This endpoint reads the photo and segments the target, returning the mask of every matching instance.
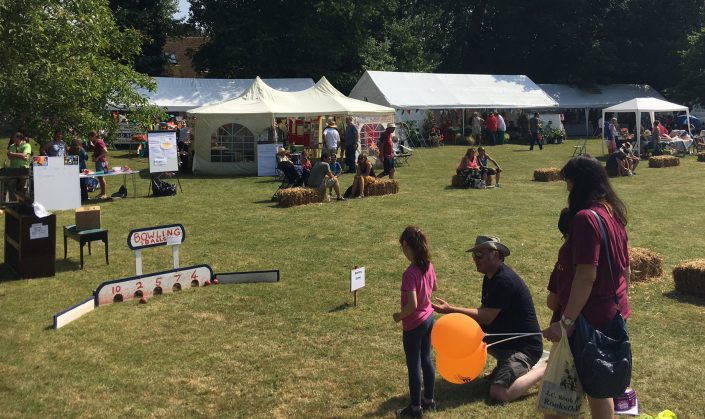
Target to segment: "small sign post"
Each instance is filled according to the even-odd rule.
[[[353,294],[354,302],[354,306],[357,306],[357,291],[365,286],[365,267],[358,268],[356,265],[351,272],[350,283],[350,290]]]
[[[161,246],[172,246],[173,269],[179,269],[179,249],[185,238],[185,228],[180,224],[172,224],[146,228],[131,230],[127,239],[128,247],[135,252],[135,261],[136,275],[142,275],[142,254],[141,249],[150,247]]]

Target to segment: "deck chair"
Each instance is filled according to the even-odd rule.
[[[395,148],[394,165],[396,167],[398,167],[409,164],[409,160],[412,156],[414,150],[409,147],[399,144],[396,150]]]
[[[582,142],[579,142],[578,145],[572,146],[574,147],[574,151],[573,152],[572,157],[578,156],[586,154],[586,143],[587,139],[583,139]]]

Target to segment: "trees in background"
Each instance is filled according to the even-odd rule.
[[[332,0],[324,2],[317,0],[286,1],[244,0],[225,2],[218,0],[191,0],[192,22],[211,40],[195,57],[200,68],[208,70],[211,77],[318,77],[325,75],[344,92],[349,91],[364,70],[427,71],[460,73],[524,74],[541,83],[567,83],[586,87],[614,83],[647,83],[680,100],[689,101],[705,95],[680,87],[680,80],[697,69],[705,67],[702,54],[689,46],[701,42],[698,34],[705,25],[703,0],[546,0],[538,3],[519,0],[392,0],[372,1]]]
[[[84,133],[92,129],[109,127],[112,122],[110,106],[123,106],[140,109],[145,117],[153,110],[139,94],[135,92],[134,87],[155,87],[149,77],[133,70],[133,61],[140,51],[140,37],[132,30],[119,30],[105,0],[14,0],[0,2],[0,56],[3,60],[0,66],[0,115],[6,119],[12,127],[24,129],[41,143],[48,140],[53,129],[70,127]]]
[[[167,38],[178,32],[182,25],[173,18],[178,9],[178,0],[109,0],[109,6],[114,15],[120,30],[131,29],[139,33],[141,40],[141,52],[134,60],[134,68],[139,72],[154,76],[162,75],[168,62],[163,51]]]

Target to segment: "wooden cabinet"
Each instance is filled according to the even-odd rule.
[[[22,278],[31,278],[55,276],[56,229],[56,216],[52,214],[43,218],[39,218],[34,215],[32,207],[25,205],[17,205],[5,208],[5,219],[4,256],[6,265],[13,269]]]

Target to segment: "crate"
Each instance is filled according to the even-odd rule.
[[[76,230],[80,232],[80,231],[96,229],[100,228],[101,224],[101,215],[99,206],[91,206],[87,207],[83,207],[75,209],[75,220]]]

